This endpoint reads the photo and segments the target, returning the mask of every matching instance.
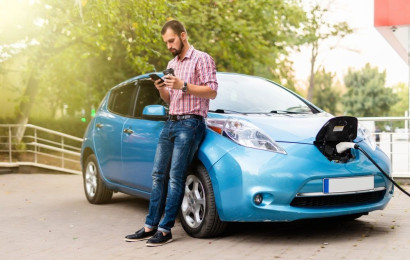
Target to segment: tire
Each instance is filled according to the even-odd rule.
[[[221,221],[218,214],[215,203],[215,199],[210,178],[206,170],[202,165],[198,165],[193,172],[189,172],[186,180],[185,191],[179,214],[183,228],[190,236],[198,238],[205,238],[218,236],[223,233],[226,228],[227,223]]]
[[[85,194],[88,201],[92,204],[101,204],[106,203],[110,201],[113,193],[113,191],[107,188],[101,178],[99,169],[95,155],[91,153],[87,158],[84,164],[83,169],[83,181]]]

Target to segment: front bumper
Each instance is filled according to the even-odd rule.
[[[392,197],[393,187],[376,168],[371,166],[361,154],[355,153],[355,158],[352,162],[344,163],[338,163],[327,160],[314,145],[289,143],[279,143],[289,153],[285,155],[238,146],[227,153],[211,167],[208,169],[213,185],[218,213],[222,221],[292,221],[301,219],[330,217],[368,212],[383,209]],[[323,178],[330,178],[368,176],[374,176],[374,190],[358,193],[349,198],[353,203],[310,204],[304,205],[292,203],[295,198],[316,196],[319,201],[330,194],[323,194]],[[387,158],[375,153],[378,162],[389,172],[389,163]],[[254,202],[254,198],[259,193],[263,199],[262,203],[258,205]],[[372,198],[362,200],[365,193]],[[338,194],[343,196],[348,194]],[[355,198],[360,198],[356,202]]]

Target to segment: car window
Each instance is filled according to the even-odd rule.
[[[125,116],[132,116],[133,106],[134,102],[133,101],[135,96],[136,88],[135,83],[131,83],[126,85],[113,89],[110,95],[108,103],[108,110],[114,113]]]
[[[138,90],[136,103],[134,115],[136,118],[142,117],[142,112],[145,106],[150,105],[162,105],[167,106],[167,105],[161,98],[159,92],[155,87],[153,81],[149,79],[143,79],[138,82],[139,87],[139,90]]]
[[[312,109],[300,98],[287,90],[267,80],[260,78],[241,75],[218,74],[218,94],[216,99],[210,102],[210,110],[213,111],[219,110],[230,111],[228,110],[244,113],[270,113],[275,111],[278,113],[288,112],[289,113],[311,113]]]

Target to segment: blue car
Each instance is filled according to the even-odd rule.
[[[344,116],[335,117],[325,112],[291,91],[267,79],[245,75],[229,73],[216,73],[219,84],[217,99],[211,100],[205,137],[194,160],[187,173],[184,196],[179,215],[184,229],[192,237],[210,237],[220,235],[229,222],[295,221],[301,219],[337,217],[345,219],[355,219],[372,211],[384,209],[393,195],[393,186],[369,160],[356,149],[347,149],[339,153],[335,146],[342,142],[355,142],[370,155],[384,171],[390,174],[391,167],[388,157],[375,144],[368,132],[359,126],[356,118]],[[128,80],[112,88],[106,95],[86,131],[82,148],[82,160],[85,195],[90,203],[96,204],[109,202],[114,192],[121,192],[149,199],[152,185],[151,173],[159,134],[167,118],[167,105],[163,102],[149,77],[145,74]]]

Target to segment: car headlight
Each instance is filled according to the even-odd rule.
[[[248,147],[257,149],[270,151],[283,154],[286,154],[286,151],[260,129],[249,122],[244,120],[238,119],[207,119],[207,123],[208,127],[212,129],[218,133],[229,138],[240,145]]]
[[[376,143],[371,134],[370,130],[368,129],[364,126],[360,124],[358,126],[358,136],[364,139],[362,140],[367,143],[371,148],[374,151],[376,148]]]

